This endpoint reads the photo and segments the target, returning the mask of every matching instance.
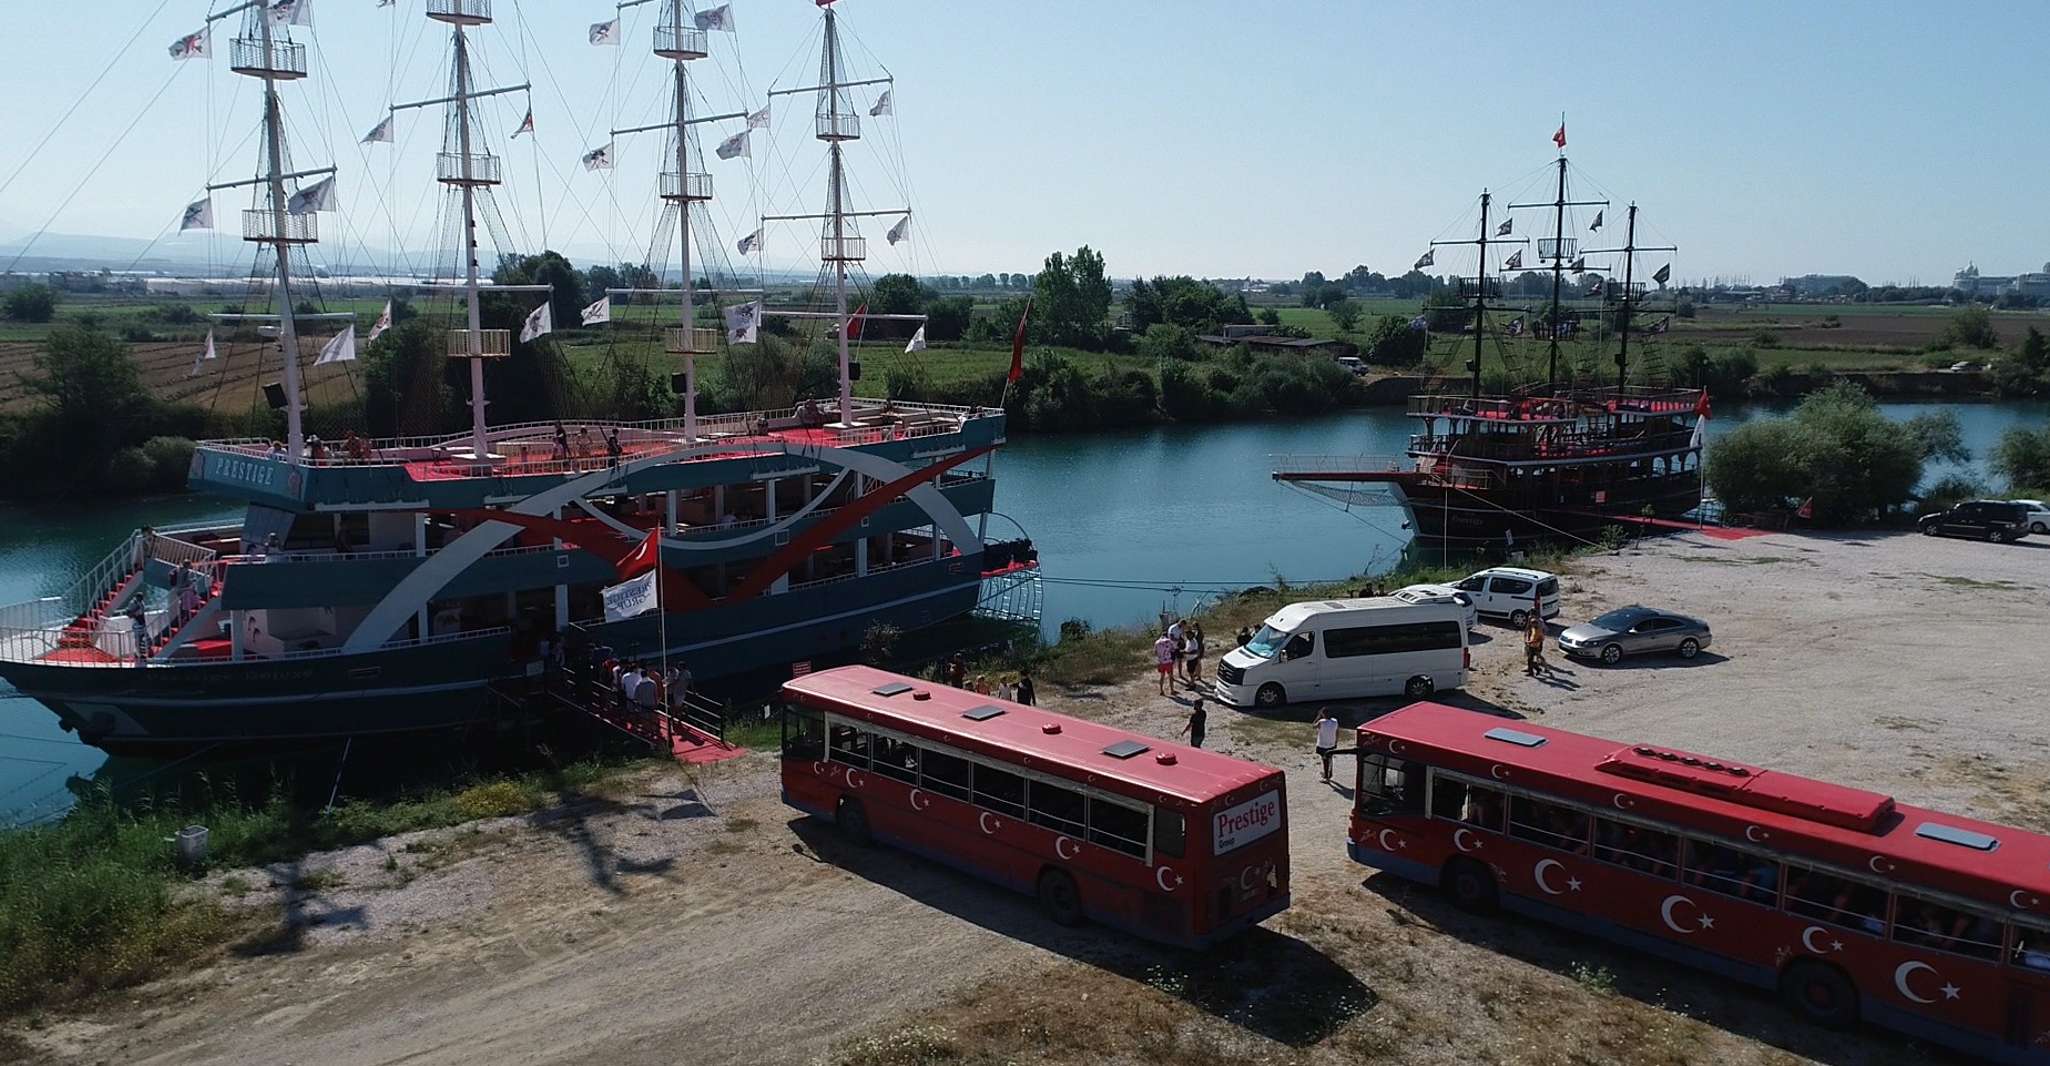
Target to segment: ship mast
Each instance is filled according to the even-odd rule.
[[[1639,246],[1635,244],[1635,223],[1638,212],[1638,206],[1633,201],[1627,208],[1626,242],[1622,248],[1590,250],[1590,254],[1621,253],[1624,261],[1624,287],[1619,310],[1619,349],[1615,358],[1617,369],[1617,390],[1619,396],[1627,384],[1628,362],[1628,347],[1635,304],[1634,258],[1637,253],[1678,251],[1676,246]]]
[[[1557,162],[1557,183],[1555,200],[1549,203],[1510,204],[1511,209],[1546,207],[1554,209],[1555,232],[1548,252],[1544,240],[1539,241],[1539,258],[1550,260],[1553,277],[1549,317],[1549,354],[1547,380],[1548,390],[1557,383],[1562,308],[1561,304],[1563,275],[1574,252],[1563,232],[1565,210],[1569,207],[1592,206],[1606,206],[1608,201],[1571,201],[1567,199],[1567,155],[1561,145]]]
[[[1527,243],[1526,239],[1509,237],[1505,234],[1492,234],[1489,225],[1492,194],[1484,189],[1480,199],[1479,225],[1476,238],[1471,240],[1432,240],[1431,247],[1450,245],[1476,245],[1478,249],[1476,275],[1472,280],[1472,297],[1474,313],[1474,352],[1467,366],[1471,376],[1471,396],[1480,397],[1482,387],[1481,360],[1483,347],[1487,289],[1491,276],[1488,264],[1488,248],[1490,244]],[[1468,279],[1457,278],[1458,283],[1463,287]]]

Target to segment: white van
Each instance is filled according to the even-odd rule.
[[[1541,604],[1541,618],[1549,619],[1559,615],[1559,583],[1556,575],[1544,571],[1510,566],[1498,566],[1475,573],[1452,586],[1472,599],[1480,615],[1505,619],[1511,628],[1523,629],[1534,604]]]
[[[1237,706],[1277,707],[1287,702],[1402,694],[1419,700],[1436,690],[1462,687],[1470,663],[1465,622],[1466,608],[1454,603],[1410,604],[1391,596],[1304,602],[1288,605],[1267,619],[1248,644],[1230,651],[1219,661],[1213,690],[1220,701]]]

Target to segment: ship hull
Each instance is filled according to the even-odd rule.
[[[1403,485],[1416,537],[1415,550],[1428,555],[1433,552],[1500,553],[1539,543],[1581,544],[1599,541],[1607,528],[1629,518],[1679,519],[1698,506],[1701,493],[1700,479],[1692,472],[1619,482],[1601,490],[1580,490],[1534,486],[1531,492],[1499,487],[1464,489],[1425,484]]]

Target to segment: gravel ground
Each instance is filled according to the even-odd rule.
[[[1156,1055],[1106,1051],[1130,1033],[1091,1034],[1078,1002],[1121,1003],[1230,1053],[1175,1061],[1474,1062],[1922,1063],[1933,1054],[1887,1034],[1828,1035],[1791,1024],[1766,996],[1547,930],[1467,917],[1344,860],[1345,796],[1318,782],[1306,706],[1270,719],[1212,710],[1211,744],[1288,770],[1296,906],[1226,956],[1258,991],[1335,989],[1333,1001],[1367,1005],[1312,1033],[1278,1022],[1267,1007],[1215,1010],[1156,976],[1163,966],[1193,973],[1227,964],[1158,950],[1101,930],[1062,931],[1039,920],[1028,901],[901,854],[847,851],[777,801],[774,760],[761,754],[535,816],[413,835],[237,876],[254,888],[241,899],[285,905],[291,924],[206,968],[17,1032],[49,1063],[791,1063],[817,1060],[854,1034],[888,1034],[933,1018],[1015,1042],[1019,974],[1063,996],[1034,1061],[1158,1060]],[[2050,541],[2003,546],[1900,535],[1759,538],[1732,543],[1682,535],[1579,562],[1566,580],[1565,621],[1637,601],[1709,618],[1717,643],[1698,660],[1563,665],[1551,680],[1523,678],[1515,634],[1488,628],[1465,699],[1616,739],[1671,745],[1887,791],[1907,800],[2050,830],[2044,754],[2049,745]],[[1186,711],[1138,675],[1125,686],[1048,696],[1060,709],[1171,736]],[[1403,701],[1346,704],[1348,721],[1362,721]]]

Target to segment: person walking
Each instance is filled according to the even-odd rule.
[[[1190,747],[1202,748],[1206,727],[1207,717],[1202,697],[1196,697],[1191,712],[1181,733],[1189,737]]]
[[[1332,779],[1332,756],[1337,747],[1339,722],[1329,708],[1321,708],[1315,723],[1315,750],[1321,762],[1321,775],[1324,782],[1329,783]]]
[[[1185,660],[1187,669],[1188,681],[1192,684],[1200,682],[1202,675],[1202,662],[1205,651],[1204,636],[1200,623],[1193,621],[1185,635],[1187,643]]]
[[[1176,658],[1176,651],[1174,639],[1164,631],[1154,644],[1159,693],[1163,695],[1172,695],[1173,675]]]
[[[1034,684],[1028,669],[1021,669],[1016,689],[1015,701],[1028,706],[1034,706],[1036,694]]]
[[[1543,655],[1546,632],[1543,621],[1533,614],[1528,624],[1524,636],[1524,646],[1526,658],[1526,676],[1535,676],[1542,667],[1549,674],[1549,668],[1544,660]]]

